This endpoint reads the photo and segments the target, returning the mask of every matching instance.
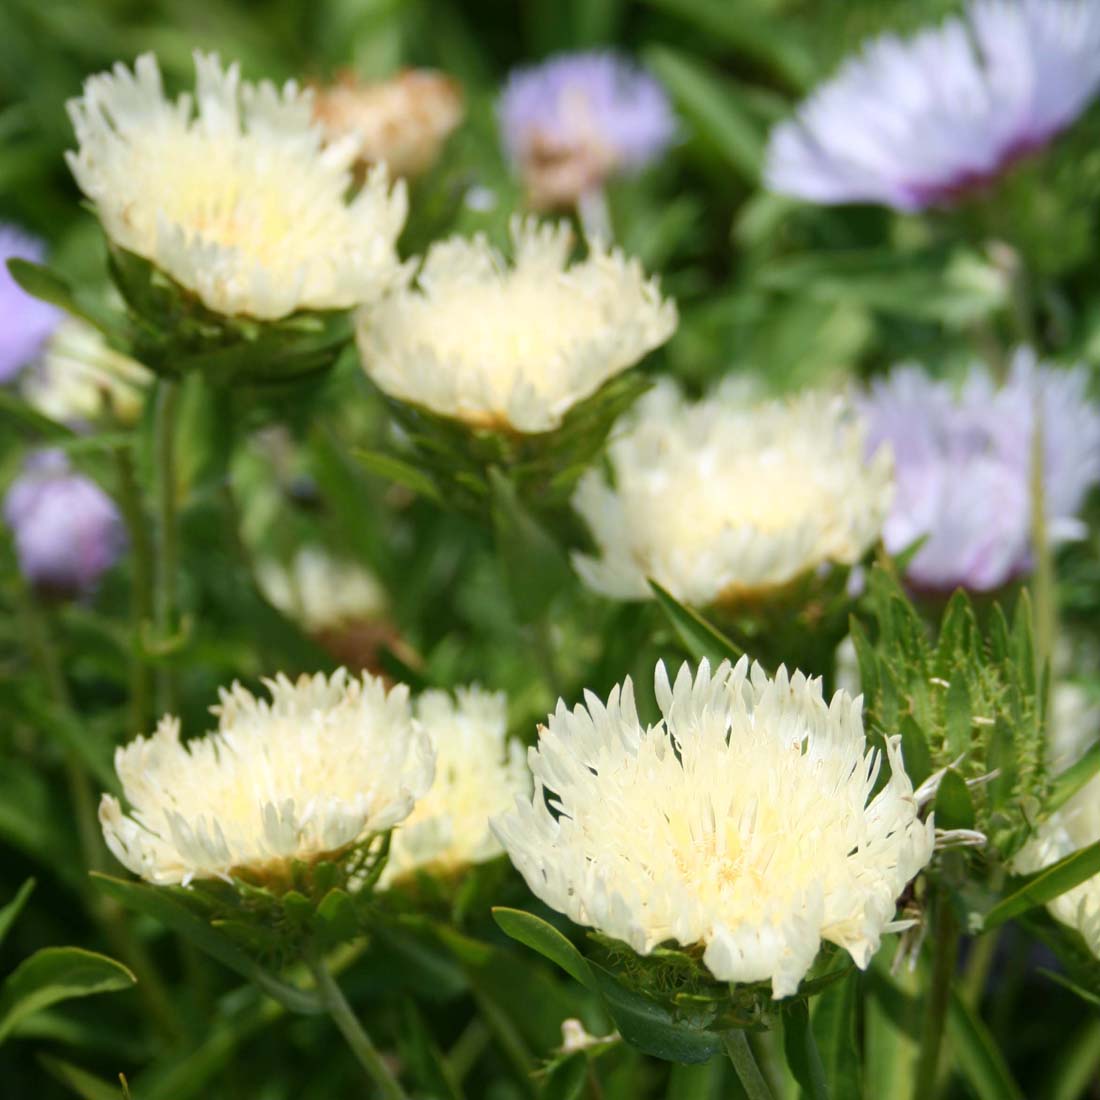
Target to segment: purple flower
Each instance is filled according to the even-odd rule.
[[[85,593],[93,589],[100,576],[115,563],[126,542],[121,517],[113,501],[95,482],[71,470],[67,459],[60,451],[50,450],[37,453],[27,461],[25,471],[12,483],[4,500],[3,517],[13,534],[20,569],[29,582],[41,591],[67,596]]]
[[[887,379],[876,382],[861,405],[869,424],[868,451],[889,442],[895,455],[896,497],[882,535],[890,553],[898,553],[925,539],[908,566],[907,578],[916,588],[945,592],[959,586],[980,592],[995,589],[1031,569],[1031,478],[1037,409],[1042,410],[1044,503],[1052,543],[1080,536],[1084,530],[1076,516],[1090,487],[1100,482],[1100,410],[1086,397],[1087,373],[1081,368],[1066,370],[1038,363],[1032,350],[1022,347],[1015,355],[1007,382],[998,387],[982,367],[973,368],[959,392],[913,367],[900,367]]]
[[[963,18],[951,18],[906,40],[890,33],[871,41],[803,104],[793,120],[782,123],[771,133],[764,175],[771,190],[819,203],[875,202],[906,211],[950,204],[966,192],[990,183],[1018,159],[1042,147],[1077,118],[1100,87],[1100,4],[1085,0],[972,0]]]
[[[8,259],[19,258],[38,263],[44,259],[44,247],[41,242],[10,225],[0,224],[0,384],[10,381],[25,366],[37,356],[46,340],[60,319],[59,311],[54,307],[27,294],[17,285],[7,269]]]
[[[583,194],[601,186],[614,172],[639,170],[661,156],[675,135],[676,120],[664,89],[654,77],[627,60],[609,52],[559,54],[539,65],[514,71],[508,79],[498,107],[505,152],[524,179],[532,205],[541,208],[572,205]]]

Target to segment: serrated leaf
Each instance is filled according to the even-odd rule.
[[[22,962],[0,987],[0,1044],[21,1020],[60,1001],[128,988],[137,980],[127,967],[103,955],[73,947],[42,948]]]
[[[948,769],[941,779],[935,801],[935,823],[937,828],[948,829],[974,829],[975,815],[972,797],[965,781],[954,769]]]
[[[292,1011],[309,1014],[321,1013],[323,1008],[315,994],[289,985],[266,970],[244,952],[228,937],[222,934],[180,901],[174,898],[170,888],[150,886],[117,878],[93,871],[92,877],[98,886],[125,907],[152,917],[173,931],[183,936],[223,964],[254,983],[265,993]]]
[[[1100,840],[1069,855],[1047,868],[1027,878],[1021,886],[992,908],[983,918],[983,928],[988,931],[1039,906],[1044,905],[1100,873]]]
[[[717,664],[726,659],[736,662],[742,655],[740,648],[696,611],[681,603],[656,581],[651,578],[648,582],[660,607],[667,617],[690,655],[696,661],[706,658]]]
[[[1013,1078],[1002,1053],[982,1021],[971,1011],[957,991],[952,989],[947,1018],[947,1035],[960,1069],[980,1100],[1024,1100],[1024,1095]]]
[[[0,910],[0,944],[2,944],[12,926],[22,910],[34,889],[36,885],[35,878],[28,878],[19,889],[13,899]]]

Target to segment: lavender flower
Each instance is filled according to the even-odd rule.
[[[115,563],[125,543],[122,519],[113,501],[94,481],[72,471],[64,454],[51,449],[31,456],[23,473],[12,483],[4,500],[3,517],[13,534],[20,569],[29,582],[39,590],[57,595],[70,596],[90,592],[102,574]]]
[[[0,224],[0,384],[10,381],[36,356],[61,317],[56,308],[25,293],[15,282],[7,268],[7,260],[17,258],[40,263],[44,257],[44,246],[41,242],[11,225]]]
[[[967,192],[992,182],[1018,159],[1041,148],[1076,119],[1100,88],[1100,4],[1086,0],[972,0],[963,18],[951,18],[906,40],[889,33],[870,42],[802,105],[794,120],[782,123],[771,133],[764,175],[771,190],[820,203],[877,202],[906,212],[951,203]]]
[[[537,66],[515,70],[509,78],[498,106],[505,152],[524,179],[531,205],[541,210],[572,205],[585,194],[599,188],[614,172],[639,170],[659,157],[671,142],[677,124],[663,87],[655,78],[632,63],[610,52],[560,54]]]
[[[1032,513],[1031,479],[1037,408],[1041,410],[1044,500],[1049,535],[1053,543],[1080,536],[1084,526],[1075,518],[1089,489],[1100,481],[1100,411],[1086,397],[1087,375],[1083,369],[1062,370],[1038,362],[1032,350],[1023,347],[1015,354],[1007,382],[999,388],[983,368],[974,367],[957,394],[948,383],[934,381],[916,367],[903,367],[873,386],[862,407],[869,424],[868,451],[888,441],[895,455],[896,496],[882,535],[888,551],[898,554],[923,537],[924,542],[908,566],[907,578],[916,588],[945,592],[958,586],[979,591],[993,590],[1031,569]]]

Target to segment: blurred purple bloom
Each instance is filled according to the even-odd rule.
[[[536,205],[551,206],[574,201],[584,191],[601,185],[608,176],[619,170],[638,170],[660,157],[674,137],[677,122],[661,83],[633,63],[610,52],[561,54],[535,66],[516,70],[509,76],[498,107],[505,151],[525,179]]]
[[[971,189],[990,183],[1013,162],[1045,145],[1083,111],[1100,87],[1100,5],[1093,0],[971,0],[964,18],[951,18],[906,40],[890,33],[871,41],[803,104],[794,119],[776,126],[768,145],[765,176],[771,190],[819,203],[877,202],[906,212],[949,203]]]
[[[1044,500],[1050,539],[1055,542],[1081,536],[1083,528],[1076,516],[1090,487],[1100,482],[1100,411],[1087,397],[1087,373],[1081,368],[1066,370],[1039,364],[1030,348],[1017,350],[1007,382],[999,388],[983,368],[973,368],[960,392],[914,367],[900,367],[887,379],[875,383],[861,405],[869,424],[868,451],[888,441],[895,455],[896,498],[882,535],[888,551],[898,554],[924,536],[925,541],[908,566],[907,579],[918,588],[945,592],[958,586],[979,591],[993,590],[1031,569],[1031,476],[1036,407],[1042,410]]]
[[[44,258],[44,246],[41,242],[10,225],[0,224],[0,384],[10,381],[25,366],[37,356],[46,340],[60,319],[59,310],[27,294],[17,285],[7,269],[8,259],[18,258],[40,263]]]
[[[29,582],[40,590],[59,595],[76,595],[90,591],[104,572],[114,564],[126,544],[122,519],[112,499],[92,480],[72,471],[64,454],[51,450],[37,453],[27,461],[25,471],[12,483],[4,500],[3,517],[13,534],[20,569]]]

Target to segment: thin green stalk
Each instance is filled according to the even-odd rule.
[[[154,436],[157,510],[156,565],[154,600],[154,619],[158,643],[165,644],[176,634],[178,607],[178,532],[177,509],[176,428],[180,390],[179,382],[161,377],[157,384]],[[157,706],[160,714],[176,711],[176,675],[171,663],[165,663],[157,671]]]
[[[534,1096],[536,1091],[531,1077],[536,1067],[534,1060],[523,1039],[509,1015],[489,995],[474,968],[466,966],[465,971],[472,995],[482,1018],[492,1033],[495,1041],[513,1067],[526,1095]]]
[[[1035,629],[1035,656],[1040,675],[1052,657],[1057,630],[1058,615],[1054,558],[1047,529],[1045,509],[1044,462],[1045,449],[1044,436],[1046,428],[1043,422],[1041,402],[1035,401],[1035,424],[1031,454],[1031,512],[1033,553],[1035,558],[1035,569],[1033,582]]]
[[[749,1100],[774,1100],[773,1093],[768,1086],[752,1052],[746,1033],[739,1029],[724,1033],[724,1043],[726,1051],[742,1086]]]
[[[938,1069],[956,960],[959,934],[957,924],[948,899],[942,891],[935,897],[934,924],[932,934],[932,977],[925,1004],[919,1057],[917,1064],[914,1095],[922,1100],[934,1100]]]
[[[114,449],[117,477],[119,503],[128,531],[132,578],[131,611],[133,636],[132,640],[130,685],[131,701],[130,734],[144,732],[149,726],[150,681],[149,668],[145,655],[144,639],[152,616],[153,559],[152,547],[131,451],[126,446]]]
[[[317,990],[329,1014],[344,1037],[349,1047],[368,1075],[378,1086],[387,1100],[408,1100],[407,1095],[363,1028],[320,954],[314,953],[306,960],[317,984]]]

